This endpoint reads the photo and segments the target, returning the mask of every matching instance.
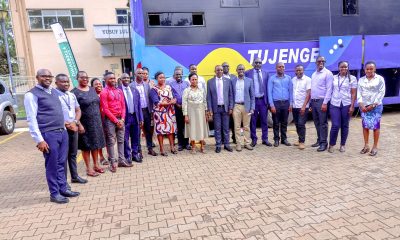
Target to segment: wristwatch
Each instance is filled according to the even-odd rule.
[[[80,123],[79,121],[75,119],[75,120],[72,121],[77,125],[81,124]]]

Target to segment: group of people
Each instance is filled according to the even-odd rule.
[[[365,67],[366,75],[358,80],[350,74],[348,62],[343,61],[339,63],[339,73],[335,75],[325,67],[325,59],[321,56],[316,59],[316,69],[310,78],[304,74],[304,67],[300,65],[296,66],[295,71],[296,76],[292,78],[285,73],[285,63],[276,63],[276,73],[270,75],[262,69],[262,62],[260,58],[256,58],[253,63],[253,69],[246,71],[244,64],[239,64],[236,69],[236,75],[229,73],[229,63],[215,66],[215,76],[207,81],[197,74],[197,65],[189,65],[190,75],[184,80],[182,67],[176,67],[173,76],[167,80],[164,72],[157,72],[152,81],[149,77],[149,70],[145,68],[137,68],[133,79],[127,74],[121,74],[120,85],[113,72],[106,72],[104,76],[105,88],[101,79],[93,78],[90,82],[86,71],[79,71],[76,77],[79,85],[70,92],[70,80],[66,74],[58,74],[55,78],[56,88],[51,87],[53,76],[48,69],[39,69],[36,76],[38,84],[26,93],[24,101],[30,132],[39,149],[44,155],[47,181],[50,193],[50,201],[58,203],[67,203],[69,197],[76,197],[80,193],[72,191],[67,181],[67,168],[70,168],[71,182],[84,184],[88,181],[80,177],[77,170],[77,151],[81,149],[88,176],[96,177],[105,172],[104,165],[109,165],[110,172],[116,172],[118,167],[133,167],[132,162],[143,162],[143,153],[140,142],[142,133],[145,137],[147,152],[149,156],[169,156],[163,143],[165,136],[169,142],[169,153],[174,154],[185,149],[194,154],[198,152],[205,153],[205,140],[209,135],[209,122],[213,122],[216,146],[215,152],[220,153],[223,148],[231,153],[229,130],[232,127],[232,138],[236,144],[235,151],[252,150],[257,144],[256,126],[259,120],[262,128],[261,138],[264,145],[277,147],[281,144],[291,146],[286,136],[289,112],[293,112],[294,121],[299,139],[294,145],[301,149],[305,149],[306,121],[310,107],[317,132],[317,139],[313,145],[320,152],[327,150],[332,153],[335,147],[339,131],[341,132],[340,152],[344,152],[349,129],[349,122],[357,100],[361,113],[364,138],[365,143],[361,153],[376,156],[382,110],[382,100],[385,94],[385,83],[383,77],[375,73],[376,67],[375,62],[366,62]],[[268,109],[272,114],[274,143],[270,143],[268,139]],[[374,142],[372,150],[369,146],[369,129],[374,130]],[[159,145],[159,154],[154,150],[153,135],[156,134]],[[328,108],[332,122],[328,144]],[[107,160],[103,154],[103,148],[107,149]],[[175,136],[179,143],[175,147]]]

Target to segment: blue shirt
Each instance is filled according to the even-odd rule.
[[[244,101],[244,89],[245,81],[243,77],[243,79],[237,78],[236,82],[235,91],[235,103],[243,103]]]
[[[189,83],[185,81],[181,80],[182,81],[178,82],[175,80],[170,82],[169,81],[169,86],[170,85],[172,89],[173,97],[176,98],[177,102],[175,102],[179,105],[182,105],[182,100],[183,92],[188,86],[189,88]]]
[[[270,105],[270,106],[274,107],[274,105],[273,101],[284,100],[288,100],[292,105],[293,94],[293,90],[291,78],[289,75],[284,74],[284,76],[280,77],[278,77],[276,73],[269,78],[268,85],[268,101]]]
[[[258,73],[256,69],[254,69],[253,80],[254,80],[254,84],[255,96],[256,98],[263,97],[265,93],[262,93],[259,89],[265,85],[259,86],[258,75],[259,74],[262,85],[263,83],[264,85],[263,80],[262,70],[260,69]]]

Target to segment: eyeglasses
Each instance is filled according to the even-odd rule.
[[[224,65],[221,67],[228,67],[229,69],[229,65]]]
[[[124,77],[121,79],[129,79],[129,77]]]
[[[323,60],[318,60],[317,63],[325,63],[327,61]]]
[[[51,79],[55,77],[51,75],[39,75],[39,77],[44,78],[50,78]]]
[[[253,63],[257,64],[262,64],[262,62],[260,61],[257,61]]]

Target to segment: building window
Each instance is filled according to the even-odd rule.
[[[221,0],[221,7],[259,7],[259,0]]]
[[[150,27],[155,26],[170,27],[193,26],[204,26],[204,13],[148,13],[148,24]]]
[[[343,14],[346,15],[358,15],[358,0],[343,0]]]
[[[81,9],[67,9],[57,10],[51,9],[53,10],[42,10],[32,9],[28,11],[29,24],[31,30],[38,30],[51,29],[50,25],[58,22],[62,25],[64,29],[85,29],[83,10]]]
[[[116,9],[117,23],[120,24],[128,24],[128,9]]]

